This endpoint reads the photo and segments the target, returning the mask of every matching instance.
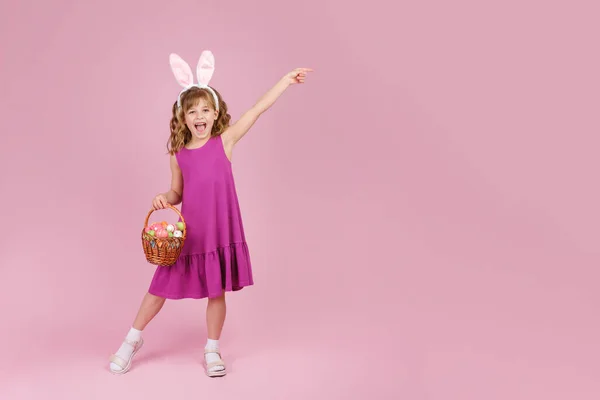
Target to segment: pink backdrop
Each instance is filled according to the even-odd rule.
[[[598,7],[588,2],[494,1],[347,2],[342,0],[293,2],[259,1],[201,1],[145,2],[3,1],[0,6],[1,217],[4,230],[1,243],[0,399],[214,398],[299,399],[512,399],[599,399],[599,311],[598,188],[599,105]],[[232,371],[224,380],[210,380],[203,375],[201,349],[205,342],[204,301],[170,302],[145,332],[146,344],[131,372],[123,377],[109,374],[106,361],[125,335],[154,270],[143,259],[139,234],[153,195],[168,188],[169,172],[165,150],[171,106],[179,89],[168,67],[168,53],[175,52],[194,64],[203,48],[213,50],[218,65],[212,84],[222,92],[235,119],[283,74],[298,66],[315,68],[306,85],[291,88],[238,145],[234,166],[254,266],[256,286],[228,296],[229,311],[221,346]]]

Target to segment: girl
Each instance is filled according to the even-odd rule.
[[[180,256],[174,265],[166,267],[158,266],[132,326],[120,348],[110,358],[109,370],[116,374],[126,373],[131,368],[132,360],[143,344],[142,332],[163,306],[166,299],[209,298],[206,313],[208,337],[204,352],[206,372],[210,377],[226,375],[226,366],[220,355],[219,341],[226,315],[225,291],[236,291],[253,284],[249,252],[245,237],[231,166],[233,148],[252,126],[261,114],[271,107],[290,85],[304,83],[309,68],[297,68],[287,74],[235,123],[231,125],[227,107],[219,93],[208,85],[214,71],[214,57],[210,51],[203,51],[197,67],[198,84],[194,84],[192,71],[187,63],[173,53],[170,57],[170,65],[177,81],[184,87],[173,106],[170,126],[171,134],[167,147],[170,155],[170,166],[172,174],[170,190],[155,197],[152,203],[154,209],[162,209],[170,205],[182,204],[181,212],[186,222],[187,236]]]

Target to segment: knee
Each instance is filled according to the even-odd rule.
[[[209,298],[208,301],[210,303],[216,304],[217,303],[224,303],[225,301],[225,292],[223,292],[220,296],[216,297]]]
[[[148,294],[146,295],[149,301],[153,304],[158,305],[165,302],[166,299],[162,297],[157,296],[150,293],[146,293]]]

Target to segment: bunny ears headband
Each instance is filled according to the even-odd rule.
[[[197,87],[206,89],[212,93],[215,103],[217,112],[219,109],[219,101],[215,91],[210,87],[208,85],[214,72],[215,61],[214,60],[214,56],[211,51],[206,50],[201,53],[197,66],[196,73],[198,79],[198,83],[194,85],[194,79],[192,71],[190,67],[181,57],[174,53],[170,54],[170,63],[171,69],[178,83],[185,88],[179,93],[177,103],[179,108],[181,106],[181,95],[186,91],[193,87]]]

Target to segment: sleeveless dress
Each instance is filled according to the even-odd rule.
[[[151,294],[168,299],[201,298],[212,298],[220,296],[225,291],[237,291],[246,286],[253,285],[253,279],[249,251],[244,232],[239,204],[232,171],[232,165],[225,153],[221,135],[210,138],[202,147],[194,149],[183,148],[175,155],[183,177],[183,189],[181,211],[186,224],[187,234],[180,256],[174,265],[165,267],[161,266],[157,267],[149,288]]]

